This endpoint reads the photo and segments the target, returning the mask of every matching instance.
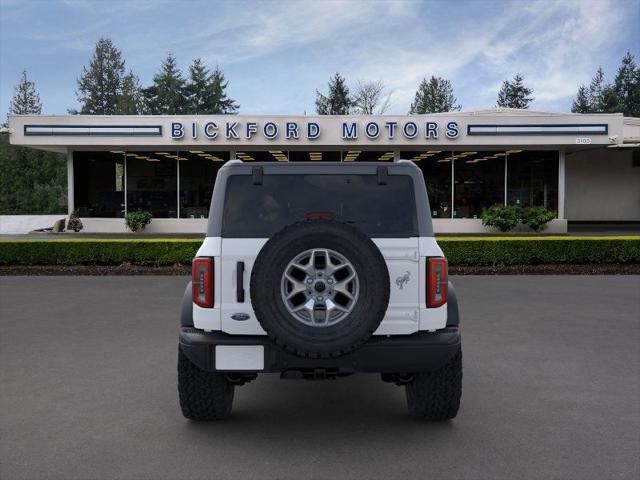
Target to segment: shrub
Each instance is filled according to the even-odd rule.
[[[508,232],[518,225],[520,218],[520,207],[514,206],[506,206],[497,204],[483,210],[482,215],[482,225],[498,227],[502,232]]]
[[[482,219],[483,225],[498,227],[503,232],[507,232],[511,230],[521,223],[530,227],[536,232],[543,230],[548,222],[556,218],[555,212],[550,211],[541,206],[523,208],[519,206],[512,205],[506,206],[498,204],[482,211]]]
[[[564,264],[597,264],[640,263],[640,237],[508,237],[510,238],[491,237],[487,238],[475,238],[453,239],[440,238],[438,241],[450,265],[492,266],[501,265]]]
[[[144,229],[147,225],[151,223],[152,219],[151,213],[147,211],[137,211],[135,212],[129,212],[125,217],[125,222],[127,226],[132,232],[136,232]]]
[[[163,239],[137,239],[133,240],[125,239],[67,239],[65,240],[16,240],[4,241],[0,240],[0,265],[120,265],[126,263],[157,266],[180,264],[190,264],[203,240]]]
[[[556,214],[542,206],[538,206],[536,207],[527,207],[521,210],[521,222],[530,227],[536,232],[543,230],[548,222],[556,218]]]
[[[524,237],[508,238],[500,237],[478,238],[439,238],[438,242],[451,265],[476,265],[480,266],[540,264],[593,264],[640,263],[640,237]],[[62,240],[0,240],[0,265],[119,265],[125,263],[140,265],[157,265],[190,264],[202,242],[201,240],[170,239],[66,239]]]
[[[68,221],[67,226],[67,230],[73,230],[74,232],[78,232],[83,229],[83,225],[78,215],[78,211],[74,210],[71,214]]]

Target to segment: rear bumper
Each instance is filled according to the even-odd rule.
[[[350,353],[336,358],[320,359],[304,358],[285,351],[265,336],[249,336],[231,335],[220,332],[208,332],[190,327],[182,326],[180,332],[180,348],[187,357],[200,368],[207,371],[231,371],[215,369],[215,346],[264,346],[264,368],[260,372],[308,371],[321,370],[338,373],[363,372],[392,373],[409,373],[435,370],[443,366],[453,357],[460,347],[461,339],[460,329],[457,325],[433,332],[421,332],[410,335],[399,335],[388,337],[375,336],[358,349]]]

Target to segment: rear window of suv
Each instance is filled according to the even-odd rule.
[[[271,236],[286,226],[301,220],[317,218],[328,218],[350,223],[371,237],[402,237],[417,236],[417,220],[412,178],[406,175],[388,175],[386,185],[379,185],[376,175],[310,174],[304,175],[277,174],[264,176],[261,185],[254,185],[250,175],[231,175],[227,181],[221,234],[225,237],[265,238]]]

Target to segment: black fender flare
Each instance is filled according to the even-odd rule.
[[[448,283],[447,312],[447,326],[459,326],[460,322],[459,317],[459,311],[457,297],[453,284],[450,280]]]
[[[182,301],[180,313],[180,325],[182,326],[193,327],[193,313],[192,290],[192,282],[190,281],[186,286]]]

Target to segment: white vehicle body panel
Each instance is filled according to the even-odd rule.
[[[426,258],[444,256],[434,237],[412,237],[410,238],[374,238],[373,242],[377,245],[386,261],[390,280],[390,293],[389,306],[383,320],[373,335],[399,335],[415,333],[420,330],[436,330],[446,327],[447,309],[446,304],[438,308],[426,308]],[[257,256],[268,239],[239,239],[215,237],[206,237],[196,256],[214,257],[214,308],[203,308],[193,305],[193,321],[196,328],[211,331],[216,330],[238,335],[266,335],[256,318],[251,304],[250,291],[250,280],[252,268]],[[245,301],[241,303],[237,302],[236,282],[236,268],[239,261],[244,262],[244,271],[243,282],[245,290]],[[233,314],[244,313],[250,318],[241,321],[232,319]]]

